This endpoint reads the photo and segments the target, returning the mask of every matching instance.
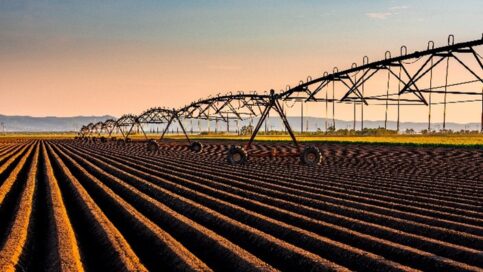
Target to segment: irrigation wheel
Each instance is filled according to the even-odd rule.
[[[191,151],[198,153],[202,151],[203,149],[203,145],[199,142],[195,141],[191,143],[190,147]]]
[[[159,145],[156,141],[152,139],[153,140],[149,140],[147,144],[147,151],[150,152],[154,152],[159,150]]]
[[[246,162],[248,158],[246,151],[241,147],[239,146],[233,146],[229,148],[227,159],[230,164],[235,165],[242,164]]]
[[[313,146],[307,146],[303,151],[301,154],[300,159],[303,164],[308,165],[316,165],[320,163],[321,161],[322,156],[319,149],[317,147]]]

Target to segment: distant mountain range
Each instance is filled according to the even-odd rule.
[[[42,117],[20,116],[10,116],[0,115],[0,132],[6,131],[7,132],[54,132],[77,131],[84,125],[93,122],[103,121],[110,118],[115,118],[107,115],[103,116],[86,116],[64,117]]]
[[[303,131],[316,131],[318,128],[325,132],[326,126],[326,118],[310,117],[304,117]],[[464,130],[480,130],[481,123],[464,123],[466,124],[447,122],[446,125],[446,129],[451,129],[455,131]],[[416,131],[424,130],[428,128],[428,122],[400,122],[400,130],[403,131],[407,129],[413,129]],[[336,129],[354,129],[354,121],[340,120],[336,119],[335,122]],[[297,131],[301,131],[301,118],[300,117],[288,117],[288,120],[293,130]],[[384,127],[384,121],[382,120],[373,121],[369,120],[364,120],[364,128],[375,128]],[[268,129],[271,130],[271,127],[279,129],[284,127],[280,118],[273,118],[271,117],[268,122]],[[397,126],[397,121],[388,121],[387,124],[388,129],[396,130]],[[443,125],[442,123],[431,123],[431,130],[438,130],[442,129]],[[356,120],[355,126],[356,130],[361,130],[361,122]],[[327,126],[332,125],[332,119],[327,119]]]
[[[103,121],[115,117],[107,115],[103,116],[86,116],[64,117],[42,117],[20,116],[10,116],[0,115],[0,132],[59,132],[78,131],[84,125],[93,122]],[[305,117],[303,126],[305,131],[315,131],[318,129],[325,131],[326,118]],[[480,123],[468,123],[464,124],[456,123],[447,123],[446,128],[458,131],[461,130],[480,130]],[[199,126],[197,120],[185,120],[184,125],[187,130],[199,131],[199,127],[205,132],[208,127],[207,121],[199,121]],[[427,129],[427,122],[400,122],[400,129],[403,131],[411,128],[417,131]],[[284,128],[281,119],[277,117],[270,117],[267,124],[267,130],[283,130]],[[354,122],[335,119],[336,129],[353,129]],[[294,131],[300,131],[301,127],[301,117],[294,116],[287,118]],[[374,121],[364,120],[364,128],[373,128],[384,127],[384,121]],[[226,131],[226,124],[223,122],[218,122],[218,131]],[[146,127],[145,131],[159,131],[161,128],[150,125]],[[388,129],[396,129],[396,122],[389,120],[387,125]],[[432,123],[432,129],[438,130],[442,128],[442,123]],[[250,124],[250,120],[239,121],[238,128]],[[230,121],[230,130],[233,131],[237,128],[235,121]],[[210,131],[215,131],[216,124],[213,120],[210,125]],[[258,118],[253,118],[251,122],[255,127]],[[360,122],[356,121],[356,129],[359,130],[361,126]],[[173,132],[179,129],[176,123],[172,128]],[[326,121],[329,127],[332,123],[332,119]],[[261,131],[265,130],[265,126],[262,126]]]

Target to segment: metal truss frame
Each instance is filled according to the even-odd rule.
[[[388,50],[383,60],[372,62],[365,55],[361,67],[354,63],[351,68],[341,71],[335,68],[332,73],[325,72],[321,77],[313,79],[309,77],[306,82],[301,81],[298,86],[276,93],[272,89],[269,94],[259,94],[255,92],[239,92],[200,99],[178,109],[170,109],[158,107],[149,109],[138,116],[127,114],[116,120],[109,119],[104,122],[92,123],[82,127],[78,135],[82,137],[105,134],[111,135],[116,129],[127,139],[135,127],[139,128],[147,139],[142,124],[167,124],[159,140],[162,140],[171,125],[177,120],[189,144],[190,140],[181,120],[192,119],[227,122],[229,127],[230,120],[243,120],[254,117],[260,117],[246,146],[249,148],[271,110],[275,111],[281,118],[294,143],[298,146],[296,139],[281,105],[281,101],[291,100],[307,102],[314,101],[320,101],[336,103],[360,103],[364,105],[369,105],[374,101],[382,100],[386,102],[386,109],[390,101],[397,102],[397,105],[431,105],[431,97],[424,97],[429,93],[444,94],[446,103],[446,95],[451,94],[478,96],[483,97],[483,88],[473,91],[449,91],[448,87],[459,86],[476,82],[483,83],[482,74],[483,68],[482,57],[476,52],[475,47],[483,45],[483,38],[476,40],[459,43],[454,43],[454,35],[449,35],[448,40],[448,45],[436,48],[431,40],[426,49],[408,54],[406,46],[401,47],[399,56],[393,57]],[[389,92],[385,95],[373,95],[369,96],[364,94],[364,86],[381,73],[385,73],[389,77],[396,78],[400,87],[396,94],[397,98],[390,97]],[[427,88],[420,88],[420,82],[424,76],[432,75],[434,69],[444,64],[446,59],[446,80],[444,86],[431,86]],[[473,76],[473,80],[456,82],[448,85],[448,63],[451,58]],[[346,91],[341,98],[329,98],[327,94],[330,86],[334,87],[336,83],[344,87]],[[462,59],[460,55],[468,55],[479,65],[479,71],[472,68]],[[316,97],[326,89],[326,98]],[[410,69],[408,65],[420,65],[415,69]],[[401,96],[406,94],[413,95],[409,99]]]
[[[295,99],[309,101],[350,102],[357,102],[369,105],[369,100],[399,101],[398,103],[420,104],[429,105],[423,94],[431,92],[435,93],[439,93],[482,96],[480,91],[469,92],[459,91],[455,92],[443,91],[439,91],[436,89],[449,86],[434,86],[424,89],[418,88],[418,81],[433,70],[445,60],[451,58],[455,60],[465,68],[476,79],[465,82],[459,82],[452,84],[454,86],[477,82],[483,83],[482,76],[472,69],[460,58],[459,54],[468,54],[472,56],[479,65],[480,69],[483,70],[483,66],[481,58],[477,53],[474,48],[483,44],[483,39],[459,43],[455,44],[453,35],[448,36],[448,45],[437,48],[434,48],[434,42],[430,41],[426,50],[407,54],[407,50],[406,46],[401,46],[400,56],[392,57],[390,52],[386,51],[384,60],[377,61],[370,63],[366,55],[363,59],[363,65],[358,66],[354,63],[350,69],[339,71],[336,66],[331,74],[325,72],[323,76],[315,79],[308,78],[306,82],[302,82],[297,86],[293,88],[289,88],[285,91],[281,93],[281,97],[285,100]],[[361,88],[379,73],[387,71],[400,82],[403,86],[398,93],[398,99],[386,97],[368,96],[364,96]],[[317,98],[316,95],[332,84],[339,83],[347,88],[346,93],[339,99]],[[414,73],[411,73],[407,66],[422,58],[423,62]],[[407,93],[413,94],[416,98],[412,99],[399,98],[399,96]],[[397,74],[393,68],[400,68],[403,74]]]

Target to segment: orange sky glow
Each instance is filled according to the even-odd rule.
[[[409,1],[403,7],[401,3],[381,3],[349,10],[347,15],[337,6],[332,6],[327,16],[322,14],[324,8],[314,4],[300,9],[307,13],[320,8],[321,17],[289,21],[291,28],[284,32],[284,23],[268,22],[260,29],[256,25],[244,24],[245,17],[251,18],[250,10],[242,10],[225,28],[206,23],[216,19],[221,24],[228,19],[214,11],[198,7],[192,12],[197,12],[192,23],[176,27],[157,18],[164,16],[163,12],[149,14],[149,18],[137,23],[148,28],[122,30],[131,21],[118,25],[121,19],[107,19],[106,24],[76,29],[83,20],[89,20],[89,16],[71,19],[67,16],[48,20],[48,4],[41,6],[27,1],[24,6],[0,13],[0,23],[9,27],[0,30],[0,91],[0,114],[41,116],[118,115],[126,113],[138,114],[152,106],[178,107],[203,97],[231,91],[263,91],[284,89],[287,84],[294,85],[308,76],[317,77],[337,66],[341,69],[348,68],[353,61],[360,65],[365,54],[372,60],[383,59],[385,50],[390,50],[395,54],[404,43],[411,51],[424,49],[428,40],[435,40],[437,46],[445,45],[447,34],[454,33],[457,41],[480,39],[483,22],[473,15],[483,12],[482,3],[469,1],[474,5],[473,9],[463,10],[455,16],[465,16],[475,27],[469,30],[464,23],[437,27],[440,17],[422,14],[416,1]],[[449,106],[448,121],[465,122],[479,122],[481,117],[481,102]],[[402,121],[425,121],[426,107],[412,107],[401,114]],[[400,24],[402,11],[415,20],[425,22],[421,27],[408,29]],[[325,117],[324,105],[312,103],[306,106],[306,115]],[[337,105],[338,119],[352,120],[352,105]],[[382,120],[384,116],[381,106],[368,109],[365,117],[369,120]],[[324,33],[324,27],[320,26],[329,16],[340,31],[328,30]],[[393,17],[378,15],[370,10],[392,10]],[[217,30],[196,30],[196,24],[200,21]],[[440,121],[442,114],[439,106],[435,106],[434,121]],[[357,18],[349,19],[352,26],[343,20],[350,14],[357,14]],[[15,14],[21,14],[17,27],[13,22]],[[395,120],[395,107],[390,108],[390,119]],[[74,25],[75,29],[63,28],[62,23]],[[166,35],[156,29],[170,28]],[[300,115],[297,107],[288,114]],[[434,14],[445,14],[443,10],[437,9]],[[95,28],[97,33],[87,35],[91,29]],[[184,10],[182,16],[192,16]],[[287,4],[280,8],[289,10]],[[89,11],[95,7],[83,7]],[[33,26],[39,20],[40,27]],[[0,5],[9,5],[1,0]],[[231,33],[234,27],[239,32]],[[151,33],[157,38],[150,38]]]

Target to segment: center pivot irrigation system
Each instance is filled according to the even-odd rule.
[[[228,128],[231,120],[237,123],[255,117],[259,118],[248,142],[245,146],[230,146],[227,158],[230,164],[239,164],[247,161],[250,147],[262,126],[271,112],[277,113],[296,148],[296,152],[269,152],[269,156],[300,156],[301,162],[309,165],[318,164],[321,160],[321,154],[318,148],[314,146],[300,147],[287,118],[285,106],[292,107],[297,102],[301,102],[303,117],[303,104],[309,102],[325,102],[326,122],[325,126],[327,131],[330,103],[332,110],[332,127],[335,128],[335,105],[339,103],[346,104],[353,104],[354,114],[354,129],[356,129],[356,109],[360,107],[361,125],[362,130],[364,109],[368,105],[385,107],[385,128],[387,128],[388,112],[390,107],[397,107],[397,130],[399,130],[400,108],[404,106],[426,106],[428,110],[428,130],[431,130],[432,106],[443,105],[443,131],[446,127],[447,104],[451,104],[479,102],[482,106],[481,119],[483,133],[483,58],[475,49],[483,44],[483,34],[481,39],[454,44],[454,35],[449,35],[447,45],[435,49],[434,42],[429,41],[426,50],[408,53],[406,45],[401,47],[399,56],[394,57],[386,50],[384,60],[370,62],[366,55],[361,66],[353,63],[350,69],[339,71],[336,66],[331,73],[325,72],[322,77],[313,79],[309,77],[294,87],[287,86],[285,90],[276,93],[273,89],[268,93],[260,94],[256,92],[240,92],[214,96],[199,100],[178,109],[170,109],[158,107],[149,109],[137,116],[129,114],[115,120],[109,119],[104,122],[92,123],[82,127],[78,139],[95,140],[98,136],[104,143],[114,133],[122,133],[123,139],[116,140],[123,144],[130,141],[129,134],[141,131],[146,138],[148,151],[155,151],[162,147],[162,140],[173,123],[178,123],[188,143],[189,148],[195,152],[202,152],[203,148],[202,143],[191,140],[183,124],[183,120],[201,120],[225,122]],[[149,140],[143,128],[146,124],[166,124],[159,140]],[[458,100],[448,100],[456,95]],[[460,99],[464,96],[470,99]]]

